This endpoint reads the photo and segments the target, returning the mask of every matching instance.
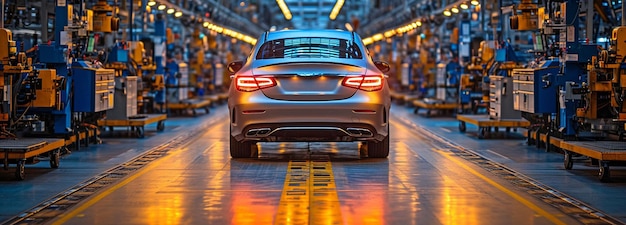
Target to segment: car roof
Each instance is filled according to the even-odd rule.
[[[353,38],[353,33],[349,31],[342,30],[324,29],[299,29],[295,30],[288,30],[272,31],[267,33],[266,40],[271,40],[287,38],[304,37],[329,37],[345,39],[349,40]]]

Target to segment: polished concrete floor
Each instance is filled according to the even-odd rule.
[[[597,168],[579,159],[572,170],[564,170],[561,153],[541,150],[528,146],[520,132],[480,141],[473,132],[477,128],[469,126],[467,134],[458,132],[456,119],[443,117],[425,118],[412,114],[412,109],[394,104],[391,119],[391,152],[388,159],[370,159],[363,156],[365,149],[355,143],[261,143],[259,159],[230,159],[228,151],[228,116],[226,106],[218,106],[208,115],[167,119],[165,132],[157,133],[151,125],[146,128],[146,138],[138,139],[121,136],[123,132],[117,132],[112,136],[103,136],[103,144],[90,146],[63,156],[60,169],[50,169],[45,162],[26,166],[26,181],[14,181],[12,171],[0,172],[0,221],[17,221],[26,224],[331,224],[618,224],[626,222],[626,170],[613,166],[613,183],[600,183],[596,178]],[[123,173],[80,199],[67,204],[68,195],[78,195],[91,179]],[[145,155],[157,151],[159,156]],[[43,204],[50,211],[40,210]]]

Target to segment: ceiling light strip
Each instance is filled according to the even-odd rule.
[[[284,16],[286,20],[290,20],[292,19],[292,15],[289,9],[289,8],[284,1],[285,0],[276,0],[276,1]]]
[[[344,4],[345,0],[337,0],[329,16],[329,17],[331,20],[335,20],[338,15]]]

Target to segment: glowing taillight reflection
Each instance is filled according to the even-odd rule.
[[[239,76],[235,78],[235,79],[237,90],[241,91],[250,92],[255,91],[260,89],[272,87],[276,85],[276,81],[271,77],[261,77],[243,76]]]
[[[366,91],[374,91],[381,90],[383,86],[383,81],[384,77],[381,75],[375,75],[373,76],[351,76],[344,78],[342,85],[348,87],[355,88]]]

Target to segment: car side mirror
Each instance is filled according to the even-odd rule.
[[[388,63],[380,61],[375,61],[374,63],[377,68],[382,72],[385,73],[389,72],[390,68],[390,65]]]
[[[236,61],[228,64],[228,71],[232,74],[236,73],[238,71],[242,68],[244,64],[243,61]]]

